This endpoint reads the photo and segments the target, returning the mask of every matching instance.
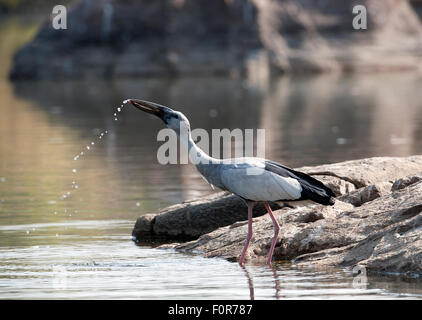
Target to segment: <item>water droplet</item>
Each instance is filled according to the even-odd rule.
[[[74,188],[77,189],[79,188],[78,185],[75,185]]]
[[[116,118],[113,120],[117,121],[119,119]]]
[[[0,182],[6,182],[6,178],[4,177],[0,177]]]
[[[81,152],[80,155],[83,156],[84,154],[84,152]]]
[[[91,142],[91,145],[94,145],[95,143],[96,142]]]
[[[57,215],[57,211],[55,211],[54,214]]]
[[[136,202],[136,206],[138,207],[142,204],[140,202]]]
[[[123,101],[123,104],[127,104],[129,101],[129,99],[127,99]]]
[[[117,113],[112,114],[116,117],[117,115]]]
[[[79,159],[79,155],[76,156],[72,159],[75,160],[75,161]]]
[[[106,130],[105,133],[106,134],[109,132]]]
[[[67,192],[67,195],[70,195],[70,192]]]
[[[72,169],[72,172],[75,173],[77,172],[77,169],[73,168],[75,169]]]
[[[59,234],[55,233],[57,234],[54,236],[59,237]]]
[[[90,146],[86,146],[86,149],[89,150],[90,150]]]
[[[117,109],[118,112],[121,112],[121,108],[119,106]]]
[[[29,234],[31,232],[28,230],[26,230],[26,234]]]

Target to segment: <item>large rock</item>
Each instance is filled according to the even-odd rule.
[[[133,239],[138,242],[150,241],[189,240],[196,239],[201,235],[212,231],[220,227],[230,225],[238,221],[247,220],[247,206],[241,199],[233,195],[223,192],[210,195],[210,196],[192,200],[183,203],[168,207],[158,214],[146,214],[137,219],[135,226],[132,233]],[[265,207],[262,204],[255,207],[254,214],[255,218],[266,213]],[[274,209],[281,208],[276,203],[270,206]]]
[[[343,267],[364,266],[370,271],[401,272],[413,272],[422,273],[422,181],[408,187],[364,204],[358,207],[338,201],[332,208],[319,205],[290,209],[285,208],[274,212],[281,227],[274,255],[275,260],[294,259],[295,264],[317,267],[338,266]],[[237,261],[244,243],[247,230],[247,223],[233,227],[220,228],[193,241],[186,243],[166,245],[184,251],[203,252],[206,257],[222,257],[232,261]],[[271,219],[266,215],[255,219],[253,224],[254,234],[248,253],[248,258],[259,261],[265,261],[272,240],[273,230]]]
[[[422,160],[422,156],[412,156],[408,157],[376,157],[358,160],[354,160],[338,163],[324,165],[313,167],[304,167],[297,169],[315,176],[326,175],[336,177],[351,183],[357,188],[365,187],[378,182],[393,182],[398,179],[408,175],[415,174],[421,171]]]
[[[266,0],[166,0],[162,1],[92,0],[79,0],[68,10],[68,30],[54,30],[50,21],[46,22],[35,39],[16,54],[11,74],[11,78],[25,78],[80,77],[91,76],[98,77],[181,74],[249,74],[268,75],[270,70],[282,72],[357,71],[402,70],[419,69],[421,60],[420,51],[422,27],[418,16],[407,0],[327,0],[323,1],[291,0],[270,1]],[[352,10],[355,5],[366,5],[368,14],[368,30],[355,30],[352,26],[353,15]]]
[[[274,260],[294,260],[296,264],[318,267],[336,266],[347,267],[358,265],[365,266],[368,270],[392,272],[421,272],[422,248],[421,244],[422,224],[422,155],[403,158],[373,158],[305,168],[309,172],[313,172],[317,178],[324,177],[333,185],[341,185],[344,180],[361,188],[346,192],[340,195],[334,206],[324,206],[316,204],[293,208],[283,207],[274,212],[281,227],[274,254]],[[243,246],[247,232],[246,207],[234,197],[226,194],[217,194],[208,198],[168,208],[164,213],[156,215],[152,214],[139,218],[134,231],[142,225],[144,233],[137,231],[137,241],[143,241],[143,235],[150,240],[152,234],[164,235],[165,240],[177,240],[182,230],[189,230],[191,236],[196,239],[186,242],[176,242],[164,244],[160,247],[192,252],[201,252],[207,257],[222,257],[235,262],[238,259]],[[253,225],[254,234],[248,253],[247,259],[261,261],[265,261],[273,235],[273,224],[263,208],[258,208]],[[227,213],[237,214],[229,219]],[[159,221],[159,227],[154,226]]]
[[[238,197],[222,192],[203,198],[190,200],[167,208],[157,214],[142,215],[137,221],[132,234],[137,241],[163,240],[167,241],[178,240],[191,240],[221,227],[230,225],[237,221],[247,220],[247,207]],[[357,206],[377,198],[388,192],[391,187],[392,183],[388,182],[422,170],[422,155],[403,158],[397,157],[378,157],[311,167],[297,168],[314,176],[322,181],[333,190],[340,200]],[[266,213],[263,205],[255,206],[254,213],[256,217]],[[416,178],[408,177],[412,182]],[[272,204],[273,208],[277,208],[277,204]]]
[[[315,253],[305,254],[296,258],[295,262],[302,265],[324,266],[331,265],[348,267],[358,265],[364,266],[369,270],[389,272],[411,272],[422,273],[422,182],[418,182],[410,186],[397,191],[393,191],[390,195],[382,197],[357,209],[347,213],[344,215],[350,217],[350,227],[353,233],[364,235],[363,239],[354,242],[348,246],[342,246],[338,249],[327,248]]]
[[[383,182],[381,183],[373,184],[356,190],[339,197],[339,200],[345,202],[350,203],[354,206],[359,206],[365,203],[373,200],[389,193],[393,184],[389,182]]]

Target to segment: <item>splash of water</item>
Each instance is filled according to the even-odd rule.
[[[77,161],[81,159],[81,157],[85,156],[88,151],[92,151],[93,147],[96,143],[96,141],[91,141],[89,145],[85,146],[84,151],[82,151],[73,157],[73,161]],[[123,101],[120,107],[116,108],[116,110],[113,114],[115,122],[116,121],[118,120],[118,114],[122,113],[123,108],[129,101],[128,99]],[[104,138],[109,132],[108,130],[105,130],[96,135],[97,141],[98,142]],[[71,191],[66,191],[65,193],[61,195],[60,199],[63,200],[67,200],[72,195]],[[71,188],[73,191],[77,191],[74,189],[79,189],[79,185],[77,183],[76,179],[72,180]],[[72,170],[72,174],[75,175],[79,172],[77,168],[73,168]],[[56,211],[53,212],[56,216],[59,213]],[[65,209],[63,213],[67,213],[67,209]],[[72,213],[67,216],[72,217]],[[78,212],[79,211],[75,210],[74,213]]]

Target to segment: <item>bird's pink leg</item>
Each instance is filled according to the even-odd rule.
[[[266,202],[265,201],[265,206],[272,220],[274,227],[274,235],[271,246],[270,251],[268,257],[267,264],[270,265],[271,265],[272,258],[274,251],[275,246],[277,241],[280,227],[277,221],[274,216],[272,211],[268,203]]]
[[[245,243],[239,262],[240,265],[243,266],[244,261],[249,244],[250,241],[252,237],[252,214],[253,208],[255,203],[251,202],[249,202],[247,203],[248,207],[248,232]]]

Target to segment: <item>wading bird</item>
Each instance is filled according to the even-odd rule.
[[[293,170],[276,162],[260,158],[249,157],[230,159],[216,159],[209,156],[195,144],[191,136],[190,124],[186,116],[179,112],[158,104],[142,100],[131,99],[127,101],[142,111],[155,115],[163,121],[167,127],[175,131],[183,145],[187,148],[191,160],[199,171],[209,183],[223,190],[227,190],[243,199],[248,207],[248,234],[238,264],[243,265],[248,247],[252,236],[252,213],[254,205],[258,202],[263,202],[272,220],[274,227],[274,235],[268,256],[267,264],[271,264],[272,258],[280,227],[270,207],[268,202],[310,200],[323,205],[333,205],[335,196],[332,190],[316,179],[304,173]]]

